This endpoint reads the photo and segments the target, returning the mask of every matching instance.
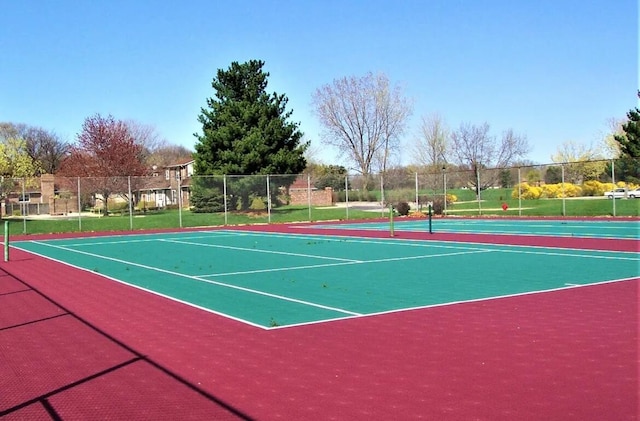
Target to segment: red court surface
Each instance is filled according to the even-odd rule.
[[[0,416],[3,420],[182,419],[327,420],[638,420],[638,279],[544,293],[437,307],[274,330],[259,329],[14,249],[9,262],[0,263]]]

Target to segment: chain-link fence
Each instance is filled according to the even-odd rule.
[[[424,217],[428,204],[434,214],[452,216],[502,215],[507,216],[639,216],[640,198],[639,161],[629,159],[497,168],[461,168],[447,165],[412,171],[405,169],[393,169],[382,174],[366,175],[248,175],[193,176],[182,179],[178,176],[145,177],[71,178],[46,175],[37,178],[1,179],[2,218],[22,222],[22,232],[43,232],[44,221],[52,223],[50,231],[67,230],[90,231],[190,227],[247,223],[264,223],[371,217],[387,217],[390,206],[409,216]]]

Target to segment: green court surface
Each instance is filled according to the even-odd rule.
[[[276,234],[241,231],[193,231],[189,232],[14,242],[12,246],[92,272],[98,273],[111,279],[262,328],[273,328],[354,317],[567,288],[612,281],[621,281],[639,276],[640,258],[637,253],[445,242]],[[93,278],[78,277],[78,289]]]
[[[640,221],[603,220],[599,221],[565,220],[529,220],[445,218],[433,218],[431,225],[432,232],[445,233],[462,233],[508,235],[529,235],[563,237],[606,238],[629,239],[640,239]],[[390,227],[389,222],[380,222],[376,223],[322,224],[315,226],[319,228],[389,231]],[[409,219],[397,218],[394,222],[394,230],[401,231],[429,232],[429,221],[425,219]]]

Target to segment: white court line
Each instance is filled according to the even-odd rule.
[[[389,246],[406,247],[439,248],[465,250],[486,250],[486,248],[482,248],[480,243],[459,242],[465,246],[458,246],[446,244],[442,242],[434,243],[421,240],[403,239],[400,242],[395,239],[388,239],[384,240],[366,237],[344,237],[336,236],[328,237],[323,235],[288,233],[284,234],[276,233],[265,233],[253,231],[244,231],[241,235],[245,236],[270,237],[276,237],[288,239],[320,240],[328,242],[366,244],[373,244]]]
[[[588,250],[576,248],[553,247],[534,245],[503,244],[499,243],[479,243],[464,241],[442,241],[436,242],[426,241],[419,239],[400,239],[374,240],[368,237],[344,237],[328,237],[318,234],[304,234],[289,233],[285,234],[276,234],[274,236],[299,238],[308,239],[316,239],[321,238],[327,241],[345,242],[350,243],[377,244],[418,247],[437,248],[446,248],[468,250],[488,250],[502,252],[530,254],[546,254],[571,257],[594,258],[602,258],[628,260],[637,260],[633,258],[614,256],[601,256],[604,254],[619,254],[637,256],[637,252],[633,252],[613,250]],[[529,251],[524,249],[541,250],[564,250],[568,253],[537,251]],[[257,236],[269,236],[275,234],[250,231],[244,231],[252,233]],[[577,252],[582,252],[579,254],[572,254],[568,251]],[[450,242],[457,246],[442,244]],[[584,254],[589,251],[595,254]],[[486,247],[495,247],[495,249],[491,248]]]
[[[403,257],[379,259],[361,261],[357,261],[334,263],[314,265],[310,265],[264,269],[253,270],[210,274],[206,275],[198,275],[203,278],[210,277],[217,277],[239,275],[261,273],[267,273],[283,271],[311,269],[317,268],[328,267],[342,266],[360,264],[379,263],[395,261],[422,259],[444,257],[458,255],[492,252],[492,250],[476,250],[478,251],[458,252],[447,253],[432,255],[427,255]]]
[[[269,330],[282,329],[318,324],[329,323],[348,319],[373,317],[419,310],[471,303],[497,300],[516,297],[534,295],[566,290],[573,288],[581,288],[614,283],[631,281],[637,279],[637,277],[631,277],[602,281],[584,284],[565,284],[567,287],[561,287],[538,290],[509,294],[472,299],[448,302],[403,308],[382,311],[364,314],[356,317],[348,317],[336,319],[314,320],[314,321],[291,324],[269,328]]]
[[[122,240],[112,241],[106,241],[84,242],[64,244],[69,247],[77,247],[101,245],[122,244],[129,244],[147,242],[168,241],[173,239],[178,240],[185,238],[185,236],[180,236],[173,238],[157,238],[162,234],[143,234],[146,235],[155,235],[155,238],[135,239]],[[187,236],[188,239],[210,239],[212,235],[202,235],[200,236]],[[235,237],[232,233],[227,235],[222,235],[216,236],[217,238],[222,237]],[[54,241],[64,241],[62,240],[51,240]],[[108,237],[100,237],[103,238],[110,238]],[[172,235],[176,235],[173,232]]]
[[[78,250],[70,249],[66,247],[54,245],[38,241],[32,241],[33,243],[64,250],[70,252],[86,255],[97,258],[116,262],[155,271],[176,276],[229,288],[282,300],[295,303],[337,312],[354,316],[359,316],[363,314],[343,309],[322,305],[302,300],[295,299],[275,294],[234,285],[201,278],[202,277],[188,275],[163,269],[115,258],[95,254]]]
[[[621,260],[640,261],[640,257],[634,257],[612,256],[601,255],[593,254],[571,254],[555,252],[534,251],[512,250],[499,250],[506,253],[516,253],[529,254],[542,255],[555,256],[570,257],[587,258],[598,259],[617,260]],[[618,252],[621,253],[627,253],[625,252]]]
[[[288,252],[284,252],[268,250],[240,247],[229,246],[213,244],[206,244],[186,241],[165,239],[159,239],[158,241],[168,242],[180,244],[192,245],[206,247],[218,248],[261,253],[300,257],[313,258],[326,260],[330,260],[354,263],[359,263],[363,261],[358,260],[333,257],[322,256]]]
[[[170,295],[167,295],[154,290],[130,283],[124,281],[120,279],[104,274],[95,272],[87,268],[76,265],[40,253],[14,246],[13,247],[43,258],[86,272],[93,274],[97,274],[100,276],[115,282],[134,288],[177,302],[214,314],[258,328],[265,330],[270,329],[263,325],[252,322],[248,320],[242,319],[229,314],[195,304],[191,302],[182,300]],[[353,316],[346,316],[343,318],[349,318]]]

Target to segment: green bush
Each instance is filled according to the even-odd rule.
[[[263,210],[267,209],[267,206],[262,198],[256,197],[254,197],[251,202],[249,209],[254,210]]]
[[[194,213],[207,213],[224,212],[224,196],[218,192],[212,190],[199,189],[192,191],[191,200],[192,209]]]
[[[398,189],[396,190],[385,190],[384,194],[385,196],[385,201],[388,203],[398,203],[404,201],[411,200],[415,200],[415,189]]]
[[[367,191],[352,190],[348,192],[350,202],[361,201],[370,202],[374,202],[379,201],[375,193]],[[346,195],[345,191],[333,191],[333,196],[334,202],[346,202]]]

